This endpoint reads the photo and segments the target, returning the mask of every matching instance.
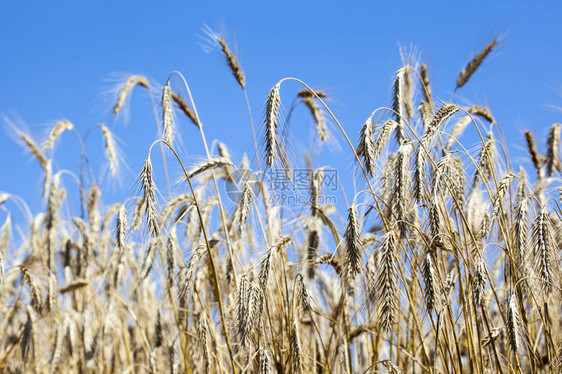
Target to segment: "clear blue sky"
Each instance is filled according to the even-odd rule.
[[[398,44],[415,45],[430,68],[434,94],[446,101],[454,88],[457,74],[479,49],[497,35],[502,37],[501,47],[456,95],[457,102],[489,105],[518,158],[516,145],[523,144],[521,129],[530,128],[538,135],[541,145],[548,127],[554,122],[560,122],[562,113],[548,109],[549,105],[562,106],[562,7],[559,2],[478,1],[320,2],[305,1],[257,2],[178,2],[116,1],[76,2],[4,1],[0,6],[0,72],[0,114],[20,116],[37,135],[45,131],[44,125],[66,117],[83,133],[95,123],[107,123],[120,138],[131,172],[124,177],[121,196],[127,196],[155,134],[155,126],[148,97],[137,89],[132,97],[130,122],[127,127],[111,116],[112,101],[102,91],[112,84],[107,79],[116,73],[142,73],[163,85],[170,71],[179,70],[185,74],[195,97],[210,141],[219,139],[227,144],[236,160],[252,150],[251,134],[244,99],[220,54],[205,54],[199,44],[202,24],[214,26],[223,21],[229,43],[234,44],[247,78],[247,85],[255,121],[261,123],[266,93],[281,77],[294,76],[328,92],[331,97],[330,104],[355,143],[360,126],[373,109],[390,103],[391,76],[399,66]],[[41,189],[38,164],[4,133],[0,137],[0,158],[3,162],[0,180],[0,191],[16,192],[34,204],[39,204],[38,193]],[[187,159],[195,162],[203,153],[197,131],[182,118],[181,125]],[[60,166],[75,170],[78,154],[74,138],[66,133],[56,153]],[[94,163],[100,164],[101,138],[96,133],[85,143]],[[340,137],[343,152],[326,162],[349,172],[350,154]],[[296,152],[308,145],[309,117],[304,117],[298,126],[308,126],[294,138]],[[288,108],[298,86],[289,82],[281,91],[284,106]]]

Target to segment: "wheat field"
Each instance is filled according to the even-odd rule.
[[[232,160],[226,144],[207,140],[195,101],[181,72],[173,72],[161,88],[142,75],[129,76],[120,88],[112,109],[115,117],[127,106],[133,90],[145,90],[150,96],[159,138],[144,152],[145,162],[138,174],[136,193],[116,204],[106,204],[84,147],[77,170],[58,170],[50,152],[63,132],[81,133],[69,120],[56,123],[44,139],[16,128],[16,138],[42,168],[43,209],[20,223],[11,219],[13,210],[30,211],[15,193],[0,193],[3,222],[1,232],[0,372],[14,373],[562,373],[562,342],[560,270],[562,215],[560,204],[560,140],[562,124],[553,124],[546,139],[538,139],[528,130],[524,135],[530,171],[512,162],[490,107],[456,105],[454,96],[445,102],[432,92],[428,65],[408,58],[393,75],[392,105],[378,107],[361,126],[343,128],[330,109],[327,95],[294,78],[283,78],[265,94],[263,123],[252,123],[245,73],[223,36],[208,27],[205,33],[225,60],[246,101],[253,138],[247,158]],[[282,110],[291,100],[308,108],[318,142],[339,139],[355,173],[355,186],[340,185],[337,203],[327,185],[335,170],[327,166],[314,167],[307,155],[298,156],[306,165],[305,188],[291,206],[278,199],[282,190],[304,181],[293,179],[296,160],[291,156],[290,112]],[[201,163],[188,163],[179,154],[181,115],[198,130],[205,152]],[[98,124],[91,129],[102,134],[107,178],[118,178],[123,166],[113,128]],[[455,92],[460,91],[498,44],[494,39],[475,56],[458,75]],[[77,197],[68,195],[66,185],[69,173],[79,186]],[[464,136],[478,141],[465,145]],[[166,176],[156,182],[155,173]]]

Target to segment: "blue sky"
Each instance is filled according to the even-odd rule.
[[[224,27],[227,40],[236,51],[247,77],[247,87],[255,122],[261,124],[266,93],[280,79],[287,76],[297,77],[329,93],[331,106],[355,144],[360,127],[371,111],[380,106],[389,105],[392,74],[400,65],[398,45],[414,45],[420,53],[421,60],[429,64],[434,94],[440,99],[448,101],[454,88],[457,74],[478,50],[497,35],[501,37],[500,48],[455,96],[456,102],[489,105],[508,140],[514,162],[524,161],[522,129],[531,128],[543,145],[548,127],[561,119],[562,112],[550,109],[549,105],[562,106],[562,5],[558,2],[475,2],[406,1],[396,2],[246,2],[163,2],[133,1],[64,2],[8,1],[0,4],[0,51],[0,114],[23,119],[35,135],[44,134],[47,125],[64,118],[70,120],[82,135],[96,123],[107,123],[119,138],[131,172],[125,175],[121,186],[113,189],[116,200],[128,195],[156,132],[149,98],[138,89],[132,94],[129,125],[111,117],[112,97],[104,92],[116,82],[114,77],[132,73],[145,75],[163,85],[170,71],[179,70],[186,76],[202,117],[209,142],[219,139],[228,145],[236,162],[253,147],[244,97],[219,52],[206,54],[200,47],[203,24]],[[0,137],[0,156],[4,163],[0,180],[0,191],[16,192],[30,202],[34,211],[39,209],[40,167],[4,132]],[[204,150],[195,128],[182,118],[180,124],[184,145],[182,153],[189,164],[201,159]],[[57,167],[77,170],[78,148],[72,135],[65,133],[56,151]],[[317,152],[315,166],[327,163],[346,172],[351,172],[351,158],[342,138],[338,137],[343,151],[331,156],[326,148]],[[309,146],[310,116],[302,107],[293,140],[296,155]],[[100,165],[102,144],[99,134],[93,132],[85,142],[93,164]],[[299,86],[288,82],[281,91],[284,107],[288,108]]]

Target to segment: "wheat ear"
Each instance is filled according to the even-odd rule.
[[[245,83],[246,79],[244,74],[236,57],[231,51],[226,43],[226,42],[222,36],[219,36],[218,40],[217,40],[221,48],[221,49],[227,60],[227,62],[236,80],[243,89],[245,89]]]
[[[326,141],[328,137],[328,131],[326,125],[326,121],[324,115],[322,111],[313,98],[305,98],[301,100],[310,111],[315,121],[317,133],[321,141]]]
[[[279,113],[280,105],[280,81],[269,91],[266,106],[265,142],[266,165],[270,168],[278,157],[278,121],[277,117]]]
[[[200,127],[199,121],[197,116],[182,96],[173,92],[172,93],[172,99],[183,113],[198,127]]]
[[[71,130],[75,127],[69,121],[65,120],[58,122],[53,126],[48,135],[41,148],[44,152],[51,148],[55,143],[58,137],[66,130]]]
[[[149,231],[153,237],[158,237],[160,234],[160,230],[158,220],[157,202],[155,193],[156,189],[152,176],[152,166],[150,158],[150,155],[148,155],[143,166],[140,177],[141,185],[143,192],[143,204],[146,214],[146,221],[148,225]]]
[[[172,98],[172,93],[170,85],[170,81],[169,78],[164,87],[161,100],[163,124],[164,140],[171,145],[175,144],[174,143],[176,132],[175,126],[175,122],[173,117]]]
[[[108,160],[109,168],[111,176],[115,178],[117,176],[119,169],[119,160],[120,158],[118,149],[112,132],[104,125],[100,125],[100,129],[105,143],[105,154]]]
[[[115,104],[113,110],[114,116],[118,115],[121,110],[125,105],[125,103],[129,94],[136,85],[139,85],[148,89],[149,85],[147,78],[143,76],[139,75],[133,75],[128,78],[122,86],[120,90]]]
[[[498,39],[494,39],[479,52],[466,66],[459,74],[457,78],[456,89],[460,88],[466,84],[469,79],[475,72],[492,50],[498,43]]]
[[[562,124],[556,123],[550,128],[547,144],[546,170],[548,177],[553,175],[555,170],[561,171],[561,163],[559,158],[560,136],[561,136]]]

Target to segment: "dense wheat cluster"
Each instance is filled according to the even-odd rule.
[[[68,196],[62,177],[70,172],[58,170],[48,151],[64,131],[79,132],[69,121],[58,122],[42,143],[23,130],[16,134],[43,169],[44,210],[19,223],[12,220],[12,212],[26,205],[13,193],[0,194],[3,222],[0,239],[2,282],[0,317],[0,371],[10,373],[396,373],[559,373],[562,369],[562,337],[560,267],[562,225],[559,192],[561,123],[553,125],[546,139],[535,140],[533,133],[524,133],[532,170],[511,163],[490,108],[439,101],[433,92],[427,66],[407,57],[394,76],[392,105],[375,109],[362,126],[344,129],[325,103],[326,95],[291,77],[280,80],[266,96],[262,152],[257,145],[241,160],[233,160],[225,143],[209,148],[191,91],[180,74],[174,71],[158,93],[146,77],[134,75],[124,82],[112,110],[117,116],[134,88],[149,91],[156,113],[159,138],[148,151],[138,178],[138,193],[115,205],[104,203],[85,150],[73,177],[79,184],[79,196]],[[299,103],[308,109],[320,142],[340,137],[353,161],[355,185],[339,185],[337,202],[323,200],[328,167],[311,165],[305,201],[293,206],[271,198],[278,192],[267,171],[276,168],[291,175],[289,116]],[[187,165],[177,152],[180,116],[193,122],[206,151],[204,162]],[[98,124],[107,158],[107,174],[116,178],[121,167],[119,154],[111,127]],[[209,31],[246,97],[246,75],[222,36]],[[497,44],[494,39],[460,73],[455,87],[461,88]],[[163,157],[162,167],[183,170],[179,187],[167,188],[169,173],[152,167],[156,157]],[[284,114],[282,97],[298,84],[290,112]],[[476,144],[464,144],[462,139],[469,134]],[[167,175],[161,185],[155,175]]]

